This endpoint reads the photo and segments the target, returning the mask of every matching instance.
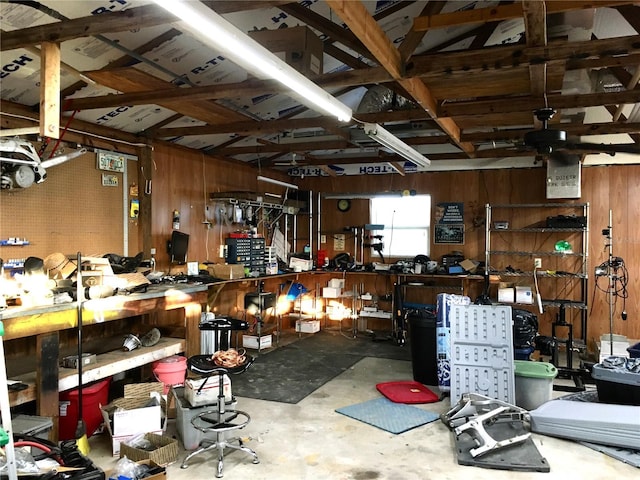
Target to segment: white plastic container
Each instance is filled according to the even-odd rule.
[[[297,320],[295,326],[295,331],[301,333],[315,333],[320,331],[320,321],[316,320]]]
[[[520,360],[515,360],[515,400],[516,405],[527,410],[534,410],[543,404],[551,400],[553,391],[553,381],[558,373],[556,367],[549,363]]]

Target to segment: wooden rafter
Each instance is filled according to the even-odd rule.
[[[546,2],[533,0],[522,0],[522,6],[524,19],[526,43],[527,47],[547,47],[546,13]],[[529,64],[530,88],[531,94],[535,97],[542,97],[546,94],[547,88],[546,84],[547,80],[546,75],[546,63],[542,64]]]
[[[60,100],[59,96],[60,86],[60,46],[56,43],[45,42],[41,46],[40,94],[40,135],[56,139],[59,138],[60,112]]]
[[[417,17],[414,20],[413,29],[417,31],[425,31],[430,29],[490,22],[500,21],[523,17],[523,8],[521,4],[517,3],[502,5],[493,7],[472,9],[429,16]],[[590,2],[576,1],[567,1],[556,0],[547,2],[547,14],[558,13],[576,10],[609,7],[623,5],[632,4],[635,2],[629,1],[619,1],[595,0]]]
[[[416,77],[407,79],[404,76],[404,70],[399,51],[393,45],[379,25],[368,12],[362,2],[349,2],[342,0],[328,0],[327,2],[331,7],[371,52],[380,64],[411,96],[451,138],[454,143],[467,153],[472,153],[474,149],[473,144],[462,144],[459,140],[460,130],[451,119],[442,119],[437,117],[437,103],[426,85]]]
[[[127,31],[170,23],[176,20],[174,16],[159,8],[154,5],[148,5],[115,12],[106,12],[102,14],[68,20],[64,22],[56,22],[8,32],[3,35],[0,45],[0,50],[5,51],[28,46],[40,44],[44,42],[61,42],[77,38],[101,34]]]
[[[555,45],[551,48],[516,46],[502,46],[470,51],[440,53],[414,56],[408,69],[408,76],[419,76],[424,79],[444,82],[452,76],[459,75],[470,83],[478,83],[475,74],[488,74],[494,71],[510,72],[514,69],[538,63],[543,59],[549,64],[553,62],[566,62],[566,69],[588,68],[590,61],[596,69],[608,66],[627,65],[626,57],[631,56],[630,64],[635,65],[640,55],[640,35],[618,39],[597,40],[586,42],[575,42],[569,45]],[[215,99],[245,95],[250,92],[253,96],[279,92],[284,89],[272,81],[248,80],[241,83],[195,87],[177,90],[171,86],[118,95],[69,99],[67,108],[80,110],[113,107],[123,105],[153,104],[161,100],[194,100]],[[387,83],[394,80],[383,67],[326,74],[318,77],[315,82],[326,88],[367,85],[373,83]],[[88,76],[96,80],[92,72],[84,72]],[[126,77],[127,70],[123,69],[121,75]],[[487,63],[487,58],[491,58],[493,63]],[[514,65],[514,58],[518,59]]]

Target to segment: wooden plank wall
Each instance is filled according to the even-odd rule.
[[[96,154],[92,152],[49,169],[47,179],[42,183],[27,188],[0,192],[0,239],[6,239],[10,237],[25,238],[31,243],[27,246],[0,246],[0,257],[5,260],[33,256],[44,258],[51,253],[60,252],[73,256],[79,251],[84,255],[101,255],[107,253],[123,254],[123,215],[129,214],[123,204],[123,174],[98,170],[96,166]],[[128,222],[129,236],[129,252],[134,255],[138,250],[138,221],[131,218]],[[114,174],[119,180],[119,186],[102,186],[102,173]],[[137,179],[136,161],[128,161],[129,174]]]
[[[638,275],[640,269],[640,165],[619,165],[606,167],[583,167],[582,172],[582,195],[580,199],[566,202],[590,203],[589,278],[588,287],[588,340],[592,343],[602,334],[609,333],[609,310],[606,293],[597,288],[593,273],[595,266],[607,260],[608,254],[601,231],[608,226],[609,209],[613,210],[614,255],[624,259],[628,272],[627,298],[625,308],[628,320],[621,320],[624,301],[618,297],[613,320],[613,331],[633,339],[640,339],[640,279]],[[461,250],[469,258],[484,259],[485,241],[484,226],[474,227],[473,218],[476,214],[484,218],[485,203],[496,204],[546,203],[546,168],[531,168],[453,172],[437,172],[408,175],[376,176],[349,177],[305,178],[300,184],[302,188],[329,193],[373,193],[413,189],[418,193],[431,194],[433,204],[441,202],[464,202],[466,234],[464,246],[432,245],[431,255],[435,260],[454,249]],[[361,215],[366,211],[366,200],[354,200],[350,212],[338,213],[335,200],[324,200],[322,207],[322,231],[341,231],[345,225],[362,225],[369,220]],[[541,330],[547,332],[554,315],[550,310],[543,319]],[[602,277],[597,286],[607,289]]]
[[[100,185],[100,172],[95,167],[95,156],[88,155],[51,169],[50,178],[44,183],[18,192],[0,192],[0,237],[25,236],[34,242],[31,247],[0,247],[2,258],[43,256],[59,250],[69,254],[78,251],[117,252],[122,243],[122,192]],[[283,193],[279,187],[256,182],[258,173],[285,180],[286,176],[231,162],[220,161],[185,149],[158,145],[153,150],[151,238],[150,244],[156,248],[159,269],[169,271],[166,243],[172,231],[172,213],[175,208],[181,212],[181,231],[191,234],[189,256],[191,260],[219,262],[218,247],[229,233],[241,226],[213,222],[209,229],[204,224],[205,208],[215,205],[207,200],[209,192],[245,191]],[[461,250],[470,258],[484,259],[484,226],[474,226],[473,217],[483,218],[485,203],[544,203],[546,169],[536,168],[422,173],[407,175],[307,178],[297,182],[303,190],[328,193],[375,193],[408,189],[431,194],[433,202],[464,202],[466,233],[464,246],[432,245],[431,256],[437,259],[454,249]],[[637,274],[640,270],[640,237],[638,223],[640,216],[640,165],[621,165],[616,167],[583,167],[582,198],[575,202],[590,202],[590,271],[608,257],[600,231],[608,225],[609,209],[613,209],[614,255],[624,258],[629,273],[628,294],[626,301],[627,321],[621,320],[622,300],[617,303],[613,331],[635,339],[640,339],[640,280]],[[368,222],[366,201],[354,200],[348,213],[338,213],[335,200],[325,200],[322,205],[321,228],[329,235],[351,225],[362,225]],[[606,294],[596,289],[592,278],[589,282],[589,336],[591,340],[609,331],[609,318]],[[301,216],[298,228],[303,246],[307,241],[305,216]],[[138,224],[132,220],[129,226],[135,233],[129,242],[142,245],[136,228]],[[130,167],[130,184],[134,178],[135,167]]]

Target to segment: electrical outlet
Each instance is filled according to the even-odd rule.
[[[320,243],[323,244],[327,242],[327,238],[324,234],[320,236]]]
[[[542,268],[542,259],[540,258],[534,258],[534,268]]]
[[[220,245],[219,248],[219,258],[225,258],[226,256],[226,245]]]

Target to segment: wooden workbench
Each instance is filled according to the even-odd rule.
[[[203,307],[207,302],[207,285],[174,284],[170,285],[152,285],[144,292],[86,301],[83,307],[83,328],[108,322],[125,321],[138,317],[151,329],[161,312],[180,311],[169,328],[165,324],[162,329],[170,332],[171,336],[163,336],[156,346],[139,348],[130,352],[118,350],[97,355],[97,363],[84,366],[82,382],[85,384],[182,352],[188,356],[200,353],[200,335],[198,327]],[[36,341],[35,370],[9,378],[20,380],[28,385],[27,389],[10,393],[10,401],[12,406],[36,400],[37,415],[53,418],[53,435],[57,438],[59,407],[59,392],[78,387],[77,369],[60,368],[60,333],[66,330],[76,330],[79,323],[76,302],[42,307],[12,307],[0,312],[5,331],[4,340],[9,346],[11,341],[29,338]],[[7,361],[20,361],[14,358]]]

